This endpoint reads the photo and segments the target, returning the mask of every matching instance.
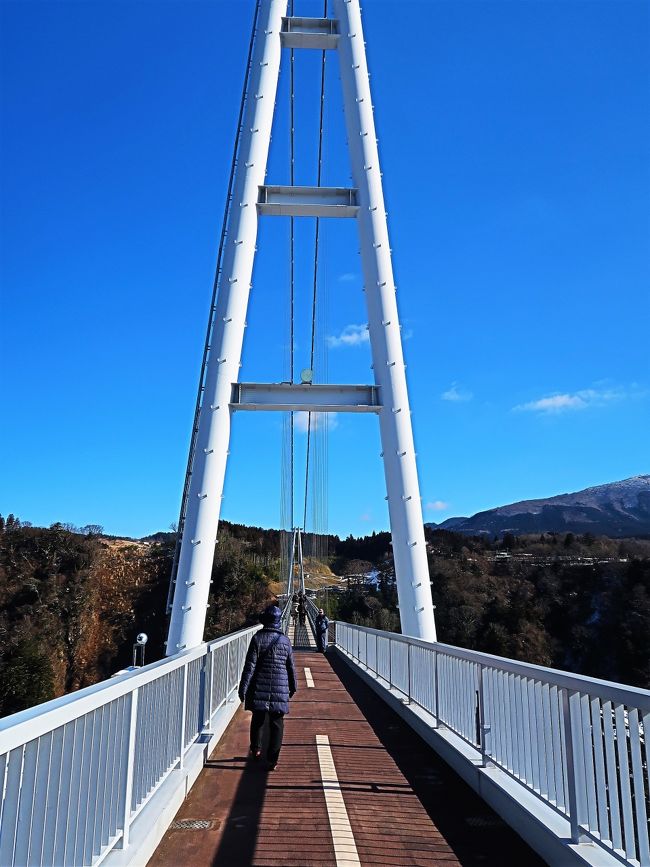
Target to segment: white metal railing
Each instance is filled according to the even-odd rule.
[[[281,625],[282,632],[286,635],[288,632],[290,618],[292,606],[292,595],[288,594],[286,603],[284,605],[282,610]]]
[[[306,597],[306,608],[307,616],[309,620],[314,636],[316,636],[315,620],[318,614],[319,609],[314,602],[310,597]]]
[[[114,847],[126,848],[131,824],[171,773],[182,766],[188,750],[210,727],[219,711],[237,688],[249,642],[257,627],[248,628],[196,648],[0,720],[0,782],[2,794],[0,821],[0,866],[5,867],[31,865],[97,865]]]
[[[497,766],[570,821],[572,843],[593,842],[628,864],[650,865],[648,818],[650,811],[649,776],[650,691],[436,643],[336,621],[335,644],[355,662],[433,716],[433,727],[444,726],[475,748],[483,766]]]

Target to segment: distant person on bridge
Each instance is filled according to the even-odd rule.
[[[328,642],[328,635],[329,621],[322,608],[321,608],[316,618],[315,622],[317,646],[319,651],[325,654]]]
[[[250,734],[251,754],[256,761],[262,757],[262,741],[265,728],[269,728],[269,740],[266,758],[269,764],[269,770],[275,770],[282,745],[284,716],[289,710],[289,699],[296,693],[297,683],[291,644],[288,638],[283,634],[281,624],[281,612],[278,606],[271,605],[265,609],[261,617],[263,629],[254,635],[249,646],[238,691],[239,697],[245,704],[245,709],[252,711]]]
[[[300,626],[305,626],[306,622],[306,603],[304,595],[300,594],[299,598],[298,609],[299,622]]]

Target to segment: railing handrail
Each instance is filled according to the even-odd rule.
[[[260,629],[261,624],[241,629],[170,657],[153,662],[141,668],[123,673],[8,716],[0,720],[0,756],[11,750],[141,687],[146,684],[214,651],[243,634],[252,634]]]
[[[407,644],[433,649],[453,657],[499,669],[570,690],[586,692],[603,699],[615,701],[622,704],[632,704],[639,709],[650,710],[650,690],[619,683],[567,672],[549,667],[523,662],[478,651],[470,650],[438,642],[429,642],[413,637],[341,621],[335,621],[364,632]]]

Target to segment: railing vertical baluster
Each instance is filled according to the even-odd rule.
[[[493,728],[493,758],[497,763],[505,766],[505,733],[504,710],[503,703],[501,699],[502,673],[496,668],[492,668],[491,691],[491,696],[493,720],[492,722]]]
[[[581,746],[579,742],[580,734],[580,693],[564,688],[561,690],[563,713],[563,721],[565,737],[566,771],[567,777],[568,801],[567,806],[571,829],[571,839],[573,843],[584,842],[585,838],[580,829],[581,824],[584,818],[584,791],[582,791],[583,773],[581,773]]]
[[[636,855],[635,836],[630,779],[630,774],[628,750],[628,733],[626,729],[625,709],[624,705],[617,702],[615,706],[616,740],[616,749],[618,760],[618,778],[620,783],[621,805],[623,818],[624,836],[624,849],[627,859],[634,859]]]
[[[556,802],[561,811],[568,814],[563,758],[564,730],[562,723],[562,705],[561,692],[555,684],[549,688],[549,701],[552,720],[551,733],[553,745],[553,766],[555,778]]]
[[[537,751],[539,782],[539,792],[544,799],[548,799],[548,785],[546,755],[546,732],[544,724],[543,694],[544,690],[544,685],[542,681],[533,679],[533,690],[534,722],[535,728],[537,735]]]
[[[437,729],[440,723],[439,710],[439,655],[437,650],[433,650],[434,660],[434,695],[435,717],[435,726]]]
[[[187,692],[188,670],[187,664],[184,664],[182,671],[181,708],[180,729],[179,756],[178,768],[183,770],[184,764],[185,742],[186,716],[186,704]]]
[[[127,754],[124,796],[124,805],[122,817],[122,836],[118,847],[123,849],[128,847],[131,816],[131,807],[134,773],[134,763],[137,728],[138,701],[139,689],[135,688],[131,694],[130,711],[128,729]]]
[[[120,830],[119,797],[113,797],[114,792],[119,791],[122,775],[122,757],[120,751],[116,749],[113,753],[110,784],[108,791],[108,807],[106,840],[110,839]],[[115,745],[119,744],[124,737],[125,722],[124,722],[127,711],[128,696],[122,696],[118,701],[114,703],[115,711],[113,734]],[[55,848],[53,863],[57,863],[58,852]],[[66,739],[64,734],[63,754],[65,757]],[[57,822],[61,814],[61,810],[57,806]],[[61,779],[63,778],[63,766],[62,768]],[[126,766],[123,773],[126,777]]]
[[[45,805],[40,817],[43,824],[43,831],[42,844],[37,863],[50,864],[54,862],[54,847],[59,786],[60,782],[63,748],[64,725],[54,731],[51,736],[51,745],[50,760],[47,772]]]
[[[227,654],[225,674],[225,695],[226,700],[229,695],[231,690],[230,683],[230,642],[227,646]]]
[[[541,693],[543,726],[544,736],[544,758],[546,762],[547,796],[551,803],[557,803],[556,789],[555,784],[555,771],[554,767],[555,753],[552,730],[552,720],[550,706],[550,688],[547,684],[543,684]]]
[[[375,664],[374,673],[379,675],[379,669],[378,648],[378,636],[375,632]]]
[[[641,864],[650,864],[650,844],[648,830],[648,818],[646,808],[643,759],[642,760],[639,715],[637,709],[628,709],[628,720],[630,747],[634,802],[636,818],[637,844],[637,858]],[[647,739],[649,734],[646,728],[644,732],[644,739],[648,750]]]
[[[597,697],[589,700],[590,721],[593,743],[593,752],[595,764],[594,775],[597,799],[598,819],[598,832],[602,839],[611,839],[610,834],[607,804],[607,791],[603,744],[603,737],[601,707],[600,701]]]
[[[13,864],[17,865],[26,864],[29,850],[33,809],[34,784],[38,762],[39,738],[26,744],[24,754],[21,778],[21,788],[15,828],[15,837],[13,857]]]
[[[508,674],[508,702],[510,706],[510,717],[512,725],[512,768],[514,775],[521,780],[525,779],[523,756],[521,720],[519,712],[519,703],[517,700],[517,693],[520,683],[518,674]]]
[[[482,767],[486,767],[491,766],[490,753],[487,742],[491,730],[491,726],[486,720],[485,705],[484,667],[481,663],[478,667],[478,682],[480,738],[480,743],[482,762]]]
[[[204,717],[204,725],[210,727],[212,718],[213,696],[213,680],[214,658],[214,652],[207,651],[205,659],[206,663],[205,667],[207,683]]]
[[[407,703],[410,703],[411,699],[411,645],[409,642],[407,645]]]

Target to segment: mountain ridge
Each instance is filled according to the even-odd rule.
[[[576,492],[559,494],[551,497],[525,500],[479,512],[469,517],[452,517],[438,524],[428,523],[429,527],[470,534],[493,533],[497,534],[510,533],[519,534],[541,532],[562,532],[585,533],[615,537],[650,535],[650,474],[641,474],[622,480],[589,487]]]

